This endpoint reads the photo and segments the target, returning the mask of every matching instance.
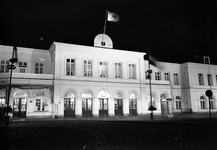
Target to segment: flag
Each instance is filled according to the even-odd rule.
[[[144,54],[144,59],[149,61],[150,64],[161,70],[163,70],[163,66],[157,61],[157,59],[152,56],[147,52],[145,56]]]
[[[108,11],[107,12],[107,21],[115,22],[119,22],[119,15],[115,13]]]

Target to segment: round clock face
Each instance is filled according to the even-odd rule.
[[[102,97],[106,97],[107,95],[107,94],[104,90],[101,94]]]

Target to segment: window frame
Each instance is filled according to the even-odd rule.
[[[43,74],[44,72],[44,63],[40,62],[35,62],[35,72],[37,74]],[[38,73],[36,70],[37,67],[38,68]],[[36,64],[40,64],[39,65],[38,67],[36,65]],[[41,66],[42,63],[42,67]],[[42,68],[42,72],[41,71]]]
[[[21,73],[26,73],[27,72],[27,68],[28,64],[27,61],[20,61],[19,63],[18,61],[19,72]],[[24,72],[21,71],[22,68],[24,71]],[[26,62],[26,66],[25,64]],[[20,63],[21,63],[21,64],[20,65]]]
[[[0,73],[8,73],[9,71],[10,70],[6,67],[11,63],[7,60],[0,60]],[[3,62],[5,63],[2,63]]]
[[[169,72],[165,72],[164,75],[164,77],[165,81],[170,81],[170,73]],[[168,79],[169,80],[167,80],[167,79]]]
[[[213,83],[212,74],[207,74],[207,80],[208,86],[213,86]]]
[[[114,62],[114,78],[118,79],[122,79],[123,77],[123,63],[121,62]],[[117,67],[116,65],[117,63]],[[119,65],[120,63],[120,67]]]
[[[93,60],[89,59],[83,59],[83,76],[86,77],[92,77],[93,75]],[[86,60],[87,63],[85,63]],[[90,70],[91,71],[88,70],[89,68]],[[88,63],[91,62],[90,64]]]
[[[174,85],[179,85],[179,74],[177,73],[173,73],[174,79]]]
[[[74,58],[66,58],[65,61],[65,75],[68,76],[75,76],[76,72],[75,73],[76,67],[76,59]],[[69,65],[69,73],[68,71],[67,67],[68,69],[68,67],[68,63]],[[72,64],[72,59],[74,61]],[[66,61],[69,59],[69,62]],[[73,70],[72,68],[73,65]]]
[[[128,63],[128,78],[131,79],[136,79],[136,64],[134,63]]]
[[[203,73],[198,73],[198,84],[200,85],[204,85],[204,78]]]
[[[155,80],[161,80],[161,72],[155,72]]]
[[[104,60],[99,60],[99,76],[100,78],[108,78],[108,61],[104,61]],[[103,71],[103,67],[105,70],[104,70],[104,73],[101,72]],[[106,63],[106,65],[103,65],[103,63]],[[100,63],[102,63],[102,65],[100,65]],[[104,68],[105,67],[105,68]]]

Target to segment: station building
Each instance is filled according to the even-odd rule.
[[[16,63],[16,69],[12,71],[11,82],[11,89],[8,93],[10,77],[10,71],[7,67],[9,60],[12,56],[13,46],[0,45],[0,107],[4,107],[8,102],[14,110],[11,116],[20,118],[31,117],[77,117],[100,116],[112,116],[145,115],[151,114],[148,109],[151,104],[156,108],[153,114],[160,115],[188,112],[192,111],[195,113],[207,113],[210,105],[212,112],[217,112],[217,104],[216,100],[217,94],[217,65],[188,62],[182,64],[163,62],[157,62],[162,67],[158,68],[151,65],[152,74],[151,75],[151,91],[150,88],[150,83],[147,72],[148,68],[148,61],[143,59],[147,52],[140,52],[114,49],[112,41],[108,35],[100,34],[94,38],[94,46],[87,46],[53,42],[49,50],[45,50],[30,48],[17,47],[17,51],[18,63]],[[209,100],[205,93],[207,89],[212,89],[213,95]]]

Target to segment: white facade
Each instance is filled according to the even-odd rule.
[[[17,68],[13,71],[12,78],[12,87],[9,104],[19,111],[13,114],[16,117],[52,117],[50,116],[67,117],[97,116],[134,115],[145,115],[151,113],[148,110],[150,103],[150,90],[149,81],[146,77],[146,72],[148,69],[148,62],[143,59],[144,53],[120,50],[102,47],[94,47],[54,42],[51,46],[49,50],[43,50],[18,47],[18,61]],[[195,112],[208,112],[208,99],[205,95],[205,91],[211,88],[213,92],[212,103],[212,111],[216,111],[217,105],[216,101],[217,91],[217,66],[213,65],[190,63],[179,64],[159,62],[163,69],[161,70],[152,66],[150,67],[153,72],[151,77],[152,103],[157,109],[153,114],[162,114],[163,102],[166,100],[172,100],[171,109],[175,112],[180,113],[191,109]],[[10,72],[5,69],[5,62],[11,58],[13,47],[9,46],[0,46],[0,59],[1,63],[0,82],[0,92],[1,106],[6,104],[9,80]],[[199,85],[199,74],[203,74],[203,85]],[[212,86],[208,85],[208,73],[209,75],[209,82]],[[21,114],[22,110],[25,110],[25,115]]]

